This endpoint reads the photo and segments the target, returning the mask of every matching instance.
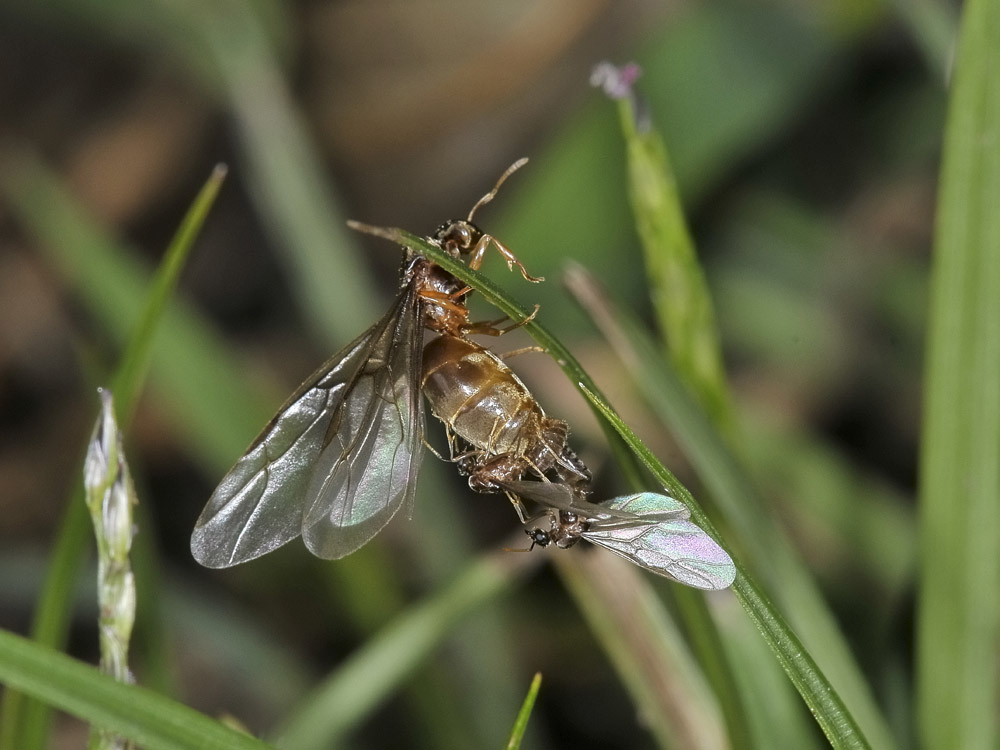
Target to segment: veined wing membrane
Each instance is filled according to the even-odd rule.
[[[217,487],[197,522],[191,540],[192,555],[207,567],[227,567],[259,557],[304,533],[309,550],[321,557],[335,558],[350,554],[376,534],[404,504],[411,503],[420,456],[420,433],[418,304],[415,291],[408,286],[383,318],[316,371],[288,400]],[[375,476],[388,469],[386,477]]]
[[[624,525],[596,523],[583,533],[583,538],[609,550],[650,571],[696,588],[718,590],[729,587],[735,579],[735,567],[729,555],[702,529],[687,519],[687,509],[673,497],[651,493],[640,493],[616,498],[608,503],[609,508],[635,514],[647,522],[641,525]],[[671,518],[665,515],[675,511],[683,511],[683,515]]]
[[[303,520],[302,533],[306,545],[313,554],[325,559],[338,559],[358,549],[382,529],[401,507],[411,508],[422,449],[421,443],[422,417],[419,383],[422,340],[417,326],[418,316],[403,314],[399,319],[391,344],[378,350],[368,361],[328,432],[308,494],[312,502]]]

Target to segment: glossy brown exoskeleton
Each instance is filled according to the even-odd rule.
[[[470,488],[480,492],[497,492],[503,490],[497,480],[511,481],[530,473],[539,478],[551,473],[560,481],[584,491],[590,480],[590,472],[568,445],[568,425],[564,421],[546,416],[538,402],[512,370],[494,353],[470,340],[447,335],[432,338],[424,348],[422,388],[433,414],[446,425],[452,458],[469,478]]]

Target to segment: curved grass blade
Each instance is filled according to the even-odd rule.
[[[227,176],[228,166],[220,163],[216,167],[188,210],[170,243],[148,291],[148,296],[132,337],[112,378],[111,389],[115,396],[115,402],[121,404],[119,417],[123,428],[129,424],[138,400],[137,395],[142,388],[149,365],[156,332],[191,250]]]
[[[865,748],[869,746],[855,719],[788,624],[739,562],[735,560],[738,572],[734,588],[741,603],[759,628],[834,747],[841,748]],[[717,534],[706,515],[683,486],[638,440],[611,408],[593,382],[565,347],[533,319],[522,326],[553,358],[590,401],[593,408],[606,419],[601,422],[620,435],[650,468],[656,478],[688,507],[696,523],[716,539]],[[383,236],[398,243],[418,247],[422,253],[481,293],[485,298],[514,320],[525,320],[530,312],[503,293],[491,282],[420,238],[401,229],[384,231]],[[871,725],[877,728],[885,726],[873,704],[870,709],[873,720]],[[886,729],[880,747],[892,747],[891,736]],[[715,434],[706,421],[705,429]]]
[[[743,544],[750,554],[754,564],[785,608],[797,631],[824,665],[824,674],[844,695],[837,700],[848,702],[867,736],[874,737],[875,747],[893,747],[892,736],[837,624],[813,581],[791,546],[767,520],[764,502],[754,490],[754,484],[705,414],[695,403],[678,377],[665,363],[652,340],[622,310],[613,311],[605,301],[597,299],[595,285],[579,272],[572,276],[571,286],[628,365],[648,402],[664,423],[669,424],[705,483],[733,526],[742,532]],[[687,494],[686,490],[667,484],[673,490]],[[654,456],[644,455],[643,461],[656,460]]]
[[[147,295],[136,326],[112,380],[115,392],[123,395],[117,401],[123,426],[132,412],[147,371],[157,325],[161,320],[190,250],[225,177],[225,168],[221,166],[216,169],[191,206],[169,246],[163,262]],[[15,169],[9,170],[0,186],[33,234],[67,264],[78,263],[89,254],[75,255],[79,249],[72,242],[100,245],[103,241],[44,167],[23,154]],[[54,647],[64,644],[68,627],[70,594],[88,539],[88,520],[81,487],[72,495],[61,525],[32,627],[32,637],[40,643]],[[20,750],[45,746],[50,713],[47,707],[35,701],[27,701],[14,690],[5,693],[0,715],[0,750]],[[101,286],[101,278],[92,279],[94,290]]]

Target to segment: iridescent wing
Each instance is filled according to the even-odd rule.
[[[191,551],[196,560],[207,567],[228,567],[266,554],[301,534],[308,549],[321,558],[334,559],[349,555],[376,535],[402,507],[412,505],[421,452],[422,414],[419,387],[421,347],[417,296],[408,285],[384,317],[315,372],[284,405],[217,487],[197,522],[191,538]]]
[[[613,499],[607,503],[608,508],[633,514],[644,520],[642,524],[595,521],[582,536],[589,541],[607,549],[652,572],[696,588],[715,590],[728,588],[735,579],[736,569],[730,557],[708,534],[688,519],[690,513],[683,504],[669,496],[647,492]]]

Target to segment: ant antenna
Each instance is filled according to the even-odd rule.
[[[505,547],[501,549],[505,552],[532,552],[535,546],[545,547],[549,543],[546,540],[544,544],[539,542],[538,534],[540,533],[541,529],[524,529],[525,534],[531,539],[531,544],[528,549],[518,548],[513,548]]]
[[[500,187],[509,176],[528,162],[528,157],[522,157],[513,163],[500,177],[492,190],[481,198],[477,202],[470,211],[466,220],[471,222],[475,213],[479,208],[492,200],[496,195]]]

